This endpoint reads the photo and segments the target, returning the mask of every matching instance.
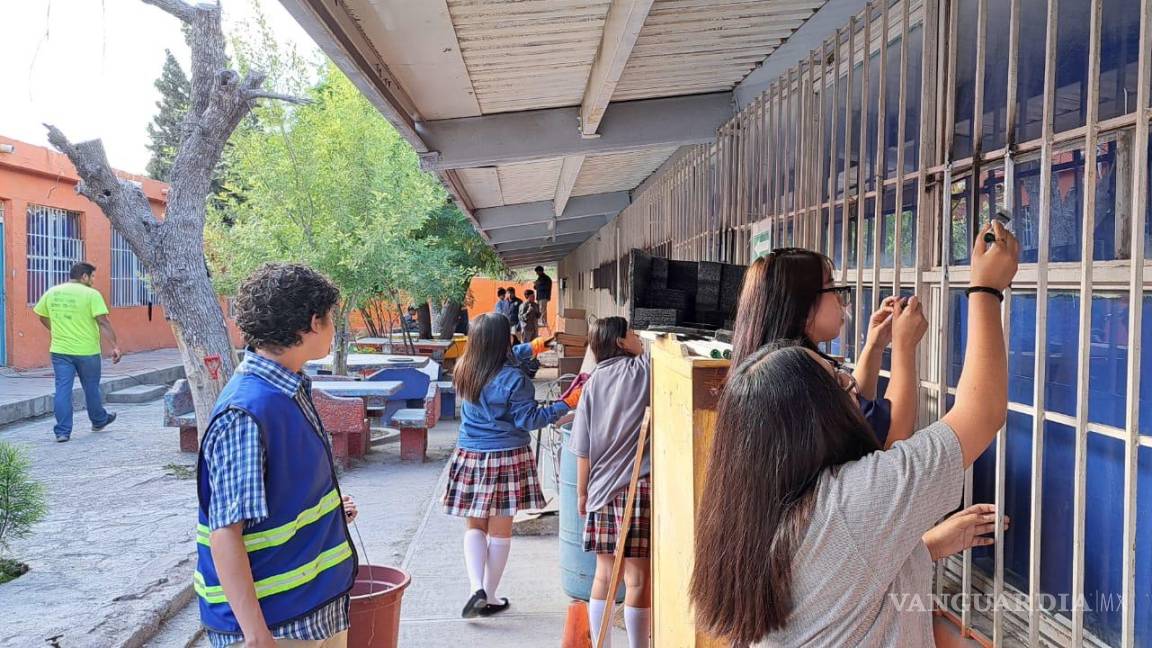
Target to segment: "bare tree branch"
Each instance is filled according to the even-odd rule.
[[[307,105],[312,103],[311,99],[282,94],[268,91],[254,90],[250,90],[245,93],[246,99],[250,101],[263,98],[277,100],[298,105]]]
[[[176,17],[186,23],[191,23],[195,16],[197,9],[196,7],[181,0],[142,0],[143,2],[157,7]]]
[[[145,257],[147,229],[161,225],[154,215],[146,195],[134,183],[120,179],[109,164],[102,142],[94,140],[73,144],[56,126],[44,124],[48,131],[50,144],[70,159],[81,180],[76,187],[76,191],[98,205],[113,224],[114,228],[122,234],[141,258]]]

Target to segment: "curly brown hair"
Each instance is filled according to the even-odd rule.
[[[340,300],[340,291],[324,276],[308,266],[297,264],[268,263],[259,268],[242,283],[236,297],[236,322],[249,346],[276,351],[300,345],[303,334],[312,328],[313,317],[327,318]]]

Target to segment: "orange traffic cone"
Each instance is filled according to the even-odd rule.
[[[561,648],[592,648],[592,642],[589,625],[587,604],[582,601],[572,601],[568,608],[566,621]]]

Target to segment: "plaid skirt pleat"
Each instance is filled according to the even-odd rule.
[[[514,516],[517,511],[544,508],[546,502],[538,481],[536,461],[528,446],[518,449],[485,452],[457,448],[450,463],[448,484],[442,501],[444,513],[455,516],[479,518]]]
[[[627,495],[626,489],[614,497],[609,503],[599,510],[588,512],[583,535],[584,551],[600,554],[611,554],[615,552],[619,530],[623,524]],[[630,526],[625,546],[625,558],[648,558],[650,554],[651,514],[651,494],[649,478],[645,476],[638,481]]]

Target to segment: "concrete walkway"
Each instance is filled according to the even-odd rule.
[[[7,424],[52,413],[55,389],[52,367],[27,370],[16,370],[9,368],[0,368],[0,425]],[[103,359],[102,370],[101,391],[105,394],[136,385],[170,383],[184,376],[184,371],[178,351],[173,348],[125,355],[121,362],[114,366],[109,358]],[[84,407],[83,394],[77,379],[73,394],[73,402],[77,412],[82,411]]]

